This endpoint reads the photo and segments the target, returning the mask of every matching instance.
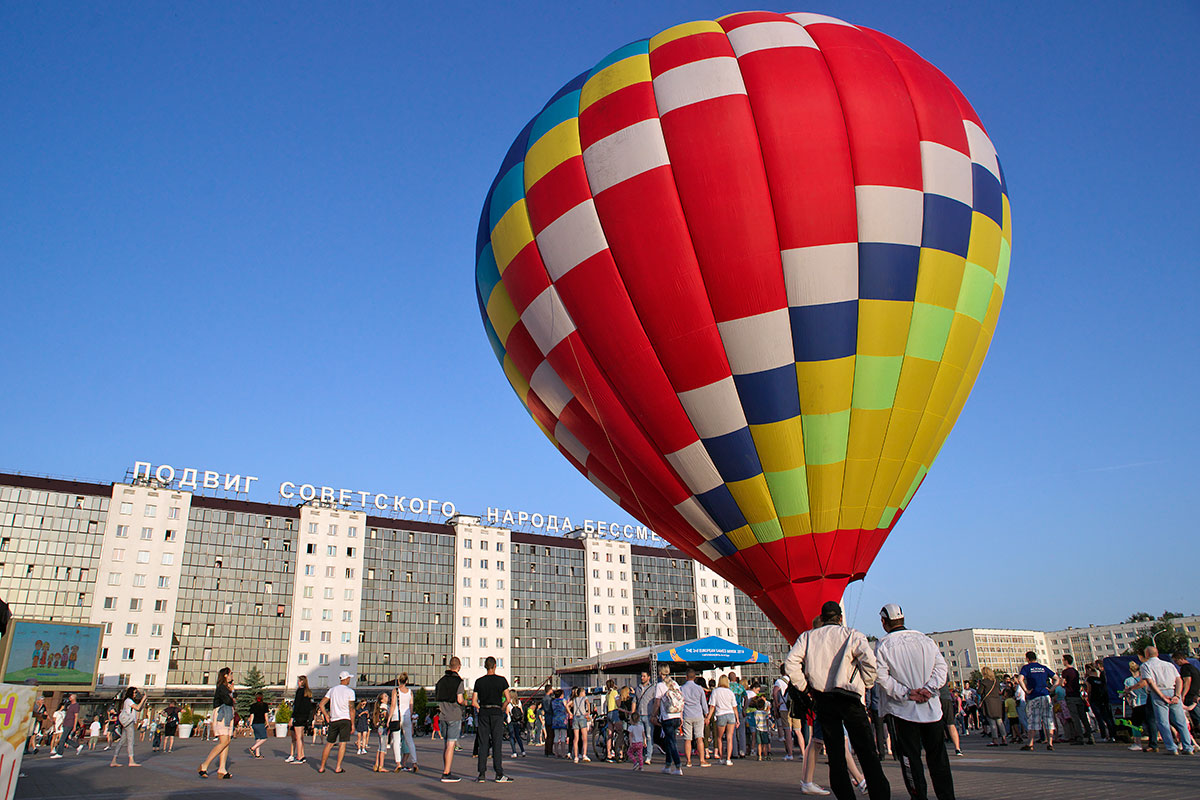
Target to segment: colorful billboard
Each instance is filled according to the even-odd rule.
[[[102,626],[78,623],[65,623],[18,619],[13,619],[3,640],[4,652],[3,665],[0,669],[0,682],[11,684],[35,685],[46,689],[88,691],[95,687],[102,637]]]

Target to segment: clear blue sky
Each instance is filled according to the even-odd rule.
[[[514,398],[484,338],[473,293],[474,232],[484,195],[513,136],[561,84],[620,45],[680,22],[742,10],[738,5],[705,2],[36,4],[0,5],[0,422],[0,469],[117,480],[135,459],[262,475],[258,499],[271,500],[284,479],[455,500],[461,511],[480,513],[489,505],[629,521],[549,446]],[[869,631],[882,602],[899,601],[916,627],[1001,626],[1046,628],[1113,621],[1135,610],[1196,612],[1196,513],[1200,236],[1196,216],[1200,12],[1194,3],[968,3],[832,2],[807,8],[882,30],[909,44],[956,81],[982,117],[1003,160],[1013,207],[1014,247],[1008,296],[984,371],[949,443],[863,585],[851,588],[846,604]]]

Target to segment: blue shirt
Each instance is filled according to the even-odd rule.
[[[1018,673],[1024,677],[1027,690],[1027,699],[1049,696],[1049,684],[1055,673],[1047,667],[1036,662],[1025,664]]]

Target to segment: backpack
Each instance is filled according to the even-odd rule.
[[[133,723],[135,720],[134,714],[130,708],[124,706],[118,715],[118,722],[123,726],[127,726]]]
[[[664,698],[668,714],[682,714],[684,710],[685,700],[677,683],[673,680],[669,680],[667,684],[667,690]]]
[[[789,684],[786,693],[789,703],[789,718],[802,720],[805,719],[809,711],[813,708],[812,697],[808,692],[802,692],[796,688],[794,684]]]

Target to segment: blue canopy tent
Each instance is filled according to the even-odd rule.
[[[1124,681],[1132,675],[1128,663],[1138,661],[1137,656],[1120,656],[1116,657],[1105,657],[1103,661],[1109,699],[1111,707],[1119,716],[1122,705],[1121,692],[1124,690]],[[1195,667],[1200,668],[1200,660],[1193,658],[1188,659]],[[1169,655],[1164,658],[1170,659]]]
[[[667,662],[678,668],[691,668],[701,671],[735,665],[769,663],[769,658],[764,654],[718,636],[709,636],[693,640],[599,654],[556,669],[556,673],[563,676],[605,673],[618,674],[635,674],[647,669],[654,673],[657,662]]]

